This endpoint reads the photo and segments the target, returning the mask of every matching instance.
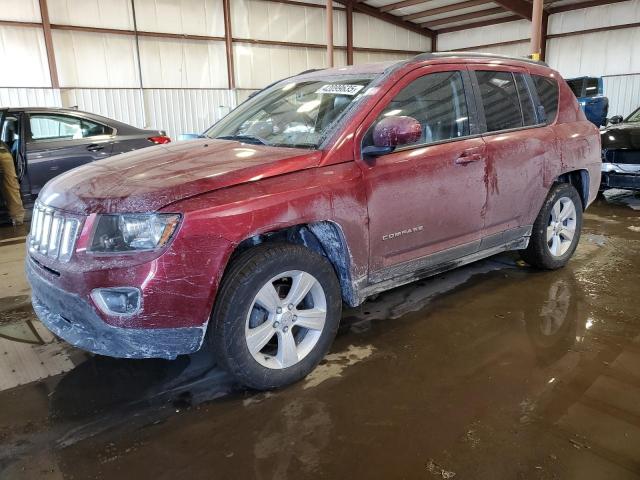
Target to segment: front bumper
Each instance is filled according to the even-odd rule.
[[[178,355],[193,353],[199,349],[204,339],[205,328],[192,327],[176,328],[125,328],[111,326],[102,321],[92,306],[85,300],[56,286],[45,278],[39,270],[42,269],[29,257],[26,263],[27,277],[32,289],[32,302],[35,313],[45,326],[56,335],[78,348],[102,355],[120,358],[154,358],[175,359]]]

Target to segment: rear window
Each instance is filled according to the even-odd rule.
[[[598,78],[587,78],[586,81],[585,96],[588,97],[594,97],[598,96],[599,85],[597,84],[599,83]]]
[[[541,104],[541,116],[547,125],[548,124],[553,123],[557,114],[558,106],[558,84],[554,79],[537,75],[530,75],[533,81]]]
[[[584,79],[580,78],[581,79],[577,79],[567,80],[567,83],[572,91],[576,97],[581,97],[584,83]]]

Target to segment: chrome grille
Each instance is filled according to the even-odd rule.
[[[53,259],[57,259],[63,262],[69,261],[73,252],[80,225],[80,221],[76,218],[70,217],[61,212],[36,202],[33,212],[29,240],[29,248],[31,252],[38,252]]]

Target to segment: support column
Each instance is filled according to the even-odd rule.
[[[326,5],[326,14],[327,44],[327,67],[334,67],[333,54],[333,0],[327,0]]]
[[[48,11],[47,0],[39,0],[40,11],[41,13],[42,26],[48,60],[51,84],[52,88],[58,89],[60,87],[55,56],[52,39],[51,29]]]
[[[231,25],[231,19],[230,0],[223,0],[223,6],[224,28],[225,38],[226,56],[228,79],[228,86],[231,90],[235,89],[235,78],[233,54],[233,41]]]
[[[544,11],[542,20],[541,37],[540,56],[540,60],[546,61],[546,50],[547,42],[548,28],[549,14]]]
[[[350,2],[346,7],[346,23],[347,57],[347,65],[353,65],[353,7]]]
[[[531,25],[531,43],[530,48],[531,58],[535,60],[539,60],[541,56],[542,25],[543,19],[543,7],[544,5],[543,0],[533,0],[533,5]]]
[[[132,17],[133,23],[135,43],[137,60],[137,64],[139,80],[140,105],[142,116],[142,127],[144,128],[148,127],[147,120],[147,108],[144,91],[144,87],[142,70],[141,63],[141,56],[137,23],[137,19],[135,7],[135,0],[131,0]]]

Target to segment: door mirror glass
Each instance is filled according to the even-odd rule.
[[[393,117],[386,117],[380,120],[375,126],[373,132],[373,143],[375,147],[395,147],[409,144],[417,142],[422,137],[422,128],[419,122],[415,118],[407,116],[395,116]]]
[[[619,115],[617,115],[610,118],[609,121],[610,124],[617,124],[622,123],[623,119],[623,117]]]

